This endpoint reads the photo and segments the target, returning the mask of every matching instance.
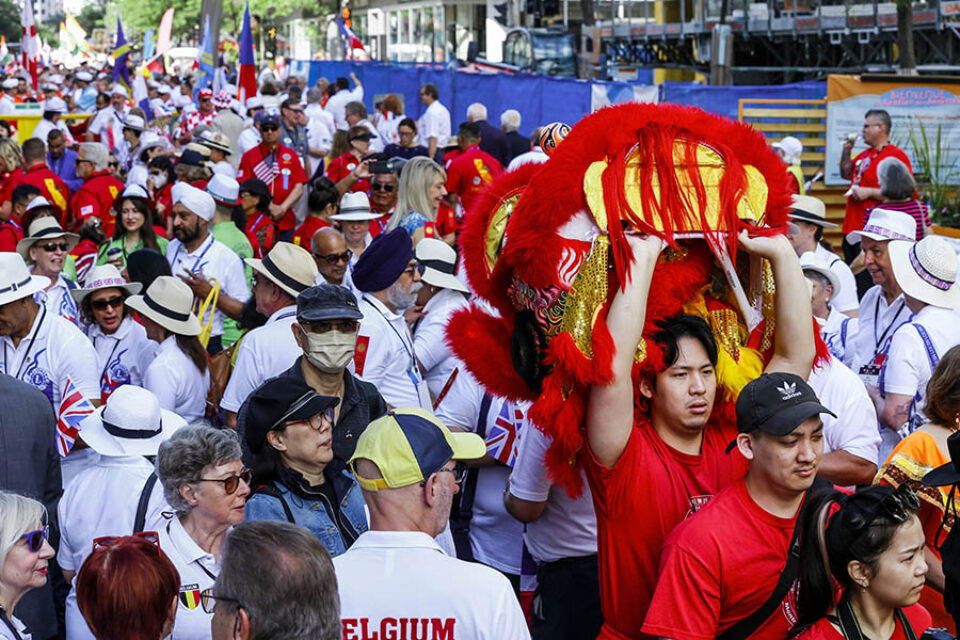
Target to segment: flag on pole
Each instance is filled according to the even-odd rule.
[[[57,430],[57,448],[62,458],[67,456],[73,447],[79,431],[79,426],[82,421],[94,412],[94,407],[91,402],[84,397],[68,377],[64,388],[58,411]]]
[[[5,36],[0,36],[0,66],[4,67],[8,64],[13,61],[13,56],[9,52],[5,38]]]
[[[22,53],[21,57],[22,75],[32,87],[34,92],[38,92],[38,78],[37,59],[38,49],[35,23],[32,4],[32,0],[24,0],[21,19],[22,30],[21,47]]]
[[[122,85],[129,93],[130,87],[130,82],[129,73],[127,67],[127,62],[129,58],[130,46],[125,39],[122,26],[122,20],[118,14],[117,34],[115,50],[111,54],[114,60],[113,75],[114,82]]]
[[[152,29],[147,29],[144,34],[143,39],[143,51],[142,60],[150,60],[155,54],[155,46],[154,33]]]
[[[203,44],[198,55],[197,64],[199,71],[194,93],[194,98],[200,89],[210,88],[213,82],[215,67],[213,46],[210,28],[210,19],[207,15],[205,21]]]
[[[87,40],[87,35],[85,31],[72,14],[66,12],[65,23],[66,32],[69,37],[68,40],[71,44],[74,53],[78,52],[83,54],[86,58],[94,58],[94,53],[92,47]]]
[[[146,78],[149,73],[146,65],[136,70],[132,90],[134,102],[144,111],[146,122],[153,120],[153,113],[148,94]]]
[[[244,106],[247,99],[257,95],[257,78],[254,54],[254,49],[249,8],[249,3],[246,4],[240,39],[239,58],[238,99]]]
[[[340,32],[346,43],[349,49],[358,49],[365,50],[364,46],[361,40],[356,35],[349,26],[347,26],[342,18],[338,19]]]
[[[156,55],[160,56],[164,54],[170,49],[172,26],[175,8],[170,8],[163,14],[158,31],[156,50]]]

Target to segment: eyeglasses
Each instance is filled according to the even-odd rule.
[[[454,468],[442,468],[433,473],[441,473],[448,472],[453,474],[454,480],[459,485],[464,479],[466,474],[467,468],[465,464],[461,462],[456,462]],[[429,478],[429,477],[420,482],[420,487],[425,487]]]
[[[233,475],[227,478],[219,479],[214,479],[200,478],[198,481],[223,483],[226,494],[231,495],[235,493],[238,489],[240,480],[249,485],[252,479],[252,473],[249,469],[245,469],[238,475]]]
[[[396,189],[396,185],[385,183],[378,183],[376,182],[371,184],[371,191],[379,191],[392,192]]]
[[[272,124],[260,124],[260,128],[262,132],[273,132],[278,130],[280,128],[276,125]]]
[[[328,425],[332,425],[333,421],[334,410],[332,407],[319,414],[315,415],[307,419],[302,420],[290,421],[288,422],[293,424],[302,423],[309,425],[314,431],[321,431],[324,426],[324,418],[326,418]]]
[[[304,109],[302,109],[288,108],[288,110],[294,113],[298,114],[302,114],[304,113]]]
[[[411,131],[406,131],[398,130],[398,135],[402,137],[413,136],[415,132]]]
[[[93,161],[86,159],[77,158],[75,161],[75,166],[79,166],[83,163],[88,163],[93,164]]]
[[[49,243],[42,245],[40,245],[43,250],[47,252],[52,253],[58,250],[61,251],[67,251],[69,247],[69,244],[65,242],[61,242],[59,243]]]
[[[49,524],[39,529],[30,531],[20,536],[20,538],[26,540],[28,547],[30,551],[36,553],[42,548],[44,541],[49,540]]]
[[[91,300],[91,308],[98,310],[103,310],[114,307],[122,307],[124,303],[124,296],[117,296],[109,299]]]
[[[243,608],[238,600],[222,596],[214,596],[212,588],[209,588],[201,591],[200,598],[201,606],[205,613],[213,615],[216,602],[217,601],[229,602],[237,605],[237,608]]]
[[[331,254],[323,255],[313,254],[318,258],[327,262],[328,264],[333,265],[342,262],[349,262],[353,255],[351,250],[348,249],[341,254]]]
[[[338,320],[316,321],[301,321],[300,324],[303,330],[310,333],[326,333],[330,331],[338,331],[342,333],[352,333],[357,331],[359,327],[359,322],[355,320],[345,319],[336,319]]]
[[[119,166],[119,162],[115,161],[112,161],[108,163],[108,166],[115,167]]]
[[[123,537],[119,536],[107,536],[94,539],[93,542],[93,551],[111,546],[117,542]],[[159,537],[158,532],[150,531],[131,534],[135,537],[145,539],[159,549]]]

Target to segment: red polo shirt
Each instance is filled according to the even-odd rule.
[[[348,152],[329,162],[326,171],[326,176],[332,180],[335,184],[347,177],[357,166],[360,161],[352,153]],[[367,179],[360,179],[351,187],[351,192],[369,192],[371,185]]]
[[[12,193],[15,187],[20,184],[23,173],[22,168],[18,167],[13,172],[5,173],[0,176],[0,204],[10,201],[12,198]]]
[[[284,201],[298,184],[306,184],[308,180],[303,168],[299,157],[295,151],[279,143],[272,153],[267,146],[262,143],[243,154],[236,178],[239,183],[250,178],[259,177],[254,169],[259,166],[263,169],[274,164],[276,177],[268,185],[273,196],[273,203],[279,205]],[[277,224],[278,228],[282,231],[292,230],[296,225],[295,215],[291,207]]]
[[[853,160],[853,174],[850,185],[871,188],[879,188],[877,169],[881,161],[888,157],[895,157],[901,160],[912,173],[912,167],[908,158],[905,153],[890,142],[879,150],[868,148],[856,156]],[[857,200],[851,196],[847,198],[844,221],[842,230],[844,235],[863,228],[864,211],[880,204],[880,200],[871,199]]]
[[[66,216],[71,196],[71,191],[64,181],[48,167],[44,162],[25,169],[22,175],[21,183],[34,186],[40,190],[42,195],[53,205],[57,212],[57,216],[61,226],[65,228],[68,222]]]
[[[311,242],[313,235],[320,229],[331,225],[321,218],[312,216],[308,216],[300,226],[295,230],[292,240],[295,245],[300,246],[309,252],[313,252]]]
[[[448,192],[458,195],[465,211],[469,210],[475,198],[502,170],[500,163],[492,156],[475,145],[468,148],[451,162],[447,171],[447,177],[446,188]]]
[[[97,216],[102,220],[104,230],[108,238],[112,236],[115,224],[115,215],[112,209],[115,199],[124,189],[124,184],[111,175],[108,170],[102,170],[91,174],[73,196],[70,202],[70,209],[72,216],[75,221],[74,225],[77,229],[88,217]]]

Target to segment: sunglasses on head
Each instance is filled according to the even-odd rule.
[[[93,551],[109,547],[121,540],[125,536],[105,536],[93,540]],[[157,532],[151,531],[145,531],[132,534],[132,537],[143,538],[159,549],[159,536]]]
[[[372,191],[378,191],[393,192],[396,188],[394,184],[380,183],[372,183],[371,188]]]
[[[49,524],[40,529],[34,530],[21,535],[21,539],[26,540],[29,550],[35,553],[39,551],[44,543],[49,537]]]
[[[351,250],[348,249],[342,253],[338,254],[317,255],[318,258],[325,261],[329,264],[333,265],[339,262],[349,262],[353,255]]]
[[[104,310],[110,307],[121,307],[124,303],[124,299],[121,295],[116,297],[91,301],[91,308],[98,310]]]
[[[68,243],[64,242],[58,243],[49,243],[40,245],[43,250],[50,253],[54,252],[58,250],[63,251],[67,251],[69,247]]]
[[[214,479],[200,478],[199,481],[206,482],[218,482],[223,484],[226,494],[230,495],[235,493],[239,487],[240,480],[243,480],[248,486],[252,479],[252,472],[248,469],[243,469],[239,475],[233,475],[227,478],[219,479]]]

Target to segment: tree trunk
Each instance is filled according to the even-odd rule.
[[[917,75],[914,41],[912,0],[897,0],[897,23],[899,58],[898,64],[899,68],[898,73],[904,75]]]

